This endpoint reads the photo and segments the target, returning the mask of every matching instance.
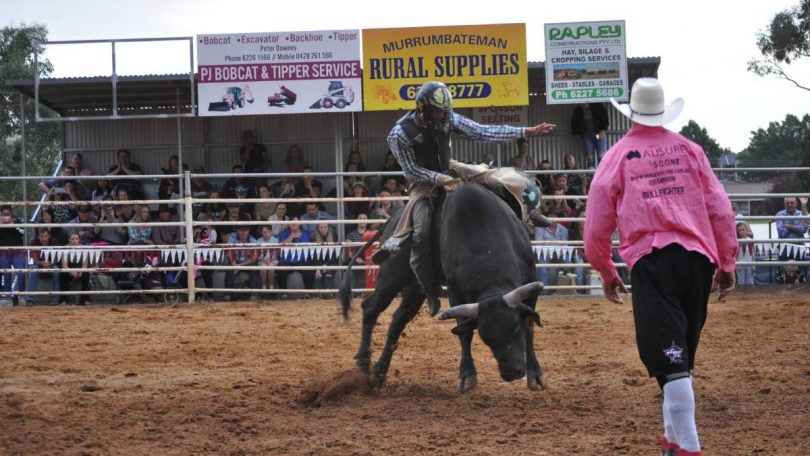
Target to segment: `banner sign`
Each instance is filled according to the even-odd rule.
[[[528,106],[493,106],[489,107],[479,107],[473,109],[473,120],[480,124],[491,125],[509,125],[519,127],[525,127],[529,126],[528,121]]]
[[[625,21],[591,22],[573,23],[545,24],[546,76],[547,105],[592,102],[603,102],[613,98],[623,101],[628,100],[628,80]]]
[[[256,115],[348,111],[362,111],[359,30],[340,30],[334,31],[290,32],[216,35],[197,35],[197,45],[199,116]]]
[[[413,109],[415,96],[420,86],[427,81],[439,81],[448,85],[455,107],[502,106],[527,105],[529,96],[525,24],[497,24],[487,25],[453,26],[363,30],[363,98],[365,111]]]

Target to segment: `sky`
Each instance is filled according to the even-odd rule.
[[[682,0],[677,2],[580,0],[575,2],[499,1],[436,2],[410,1],[389,2],[369,1],[299,0],[295,2],[198,0],[144,0],[123,2],[111,0],[0,0],[0,27],[35,22],[47,25],[51,41],[192,36],[200,34],[247,33],[458,25],[526,23],[528,60],[545,61],[543,31],[545,23],[614,20],[626,20],[628,57],[661,57],[659,76],[668,99],[683,97],[686,105],[680,117],[667,127],[677,131],[691,119],[703,126],[720,145],[738,153],[748,145],[752,131],[783,120],[788,113],[801,116],[810,112],[810,93],[776,77],[759,77],[747,71],[747,61],[760,57],[755,34],[765,30],[771,18],[780,11],[798,5],[800,0],[773,0],[740,4],[706,0]],[[187,43],[119,45],[117,74],[186,73],[190,63]],[[110,45],[53,45],[45,55],[55,64],[55,76],[90,76],[110,73]],[[810,61],[788,67],[797,80],[810,86]]]

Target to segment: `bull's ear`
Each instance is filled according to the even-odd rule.
[[[526,326],[530,326],[533,321],[537,326],[541,327],[543,326],[539,314],[533,309],[526,305],[521,303],[517,309],[524,315],[525,321]]]
[[[439,314],[438,317],[439,320],[444,320],[454,318],[477,318],[478,314],[479,303],[472,303],[470,304],[466,304],[455,306]]]
[[[533,294],[537,294],[543,289],[544,285],[542,282],[533,282],[517,288],[503,296],[503,298],[507,305],[516,309],[521,302]]]

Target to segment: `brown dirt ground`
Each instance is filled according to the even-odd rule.
[[[167,307],[125,306],[12,308],[0,310],[0,454],[242,454],[369,455],[458,454],[492,455],[655,454],[660,427],[660,392],[654,380],[647,379],[636,354],[630,305],[618,306],[596,297],[544,298],[539,306],[546,326],[538,331],[538,352],[552,387],[538,394],[528,391],[523,380],[507,384],[500,379],[491,353],[476,337],[474,349],[479,375],[479,389],[462,396],[457,391],[458,341],[450,332],[453,323],[433,321],[423,313],[410,325],[395,354],[387,384],[377,392],[346,392],[339,383],[352,368],[361,326],[357,299],[349,323],[341,321],[335,301],[277,301]],[[723,303],[712,303],[701,346],[695,380],[699,428],[706,455],[806,455],[810,444],[810,299],[806,296],[738,296]],[[380,350],[385,330],[375,332],[375,353]],[[391,309],[381,319],[387,325]]]

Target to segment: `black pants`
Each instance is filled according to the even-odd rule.
[[[79,278],[74,277],[69,273],[62,273],[61,282],[62,291],[69,291],[72,283],[76,281],[80,282],[81,291],[89,291],[89,272],[83,272]],[[85,305],[88,300],[88,295],[84,294],[80,294],[78,297],[78,301],[81,305]],[[61,301],[71,302],[74,295],[64,295]]]
[[[707,316],[707,307],[715,267],[703,254],[688,251],[678,244],[671,244],[661,249],[655,249],[635,263],[632,270],[632,296],[637,345],[641,359],[651,377],[658,377],[692,370],[701,331]]]

